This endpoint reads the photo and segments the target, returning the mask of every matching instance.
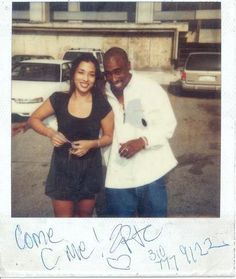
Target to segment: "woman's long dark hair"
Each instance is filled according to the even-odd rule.
[[[71,96],[75,90],[74,76],[77,68],[81,62],[90,62],[94,64],[95,68],[95,83],[92,89],[91,90],[92,94],[104,94],[104,90],[105,82],[104,78],[100,70],[99,64],[97,60],[92,53],[85,53],[83,54],[82,54],[72,61],[72,65],[70,71],[70,86],[68,94]]]

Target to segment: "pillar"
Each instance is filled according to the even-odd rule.
[[[30,2],[30,21],[35,22],[49,22],[50,18],[49,3],[43,2]]]
[[[153,14],[154,2],[136,2],[136,23],[153,23]]]

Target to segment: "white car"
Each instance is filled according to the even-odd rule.
[[[19,62],[16,67],[13,68],[12,73],[12,114],[14,114],[25,117],[29,117],[35,109],[37,109],[50,95],[56,91],[67,92],[69,88],[70,67],[71,63],[70,61],[50,59],[52,60],[36,59],[32,60],[23,61]]]
[[[64,53],[63,58],[64,60],[68,60],[72,61],[76,58],[82,54],[86,53],[90,53],[94,55],[94,56],[98,61],[100,68],[101,72],[104,72],[103,60],[103,56],[104,54],[101,49],[89,48],[71,48]]]
[[[201,91],[205,92],[210,91],[221,92],[221,54],[218,52],[194,52],[190,53],[187,59],[183,70],[181,74],[181,81],[182,91],[187,92],[192,92]]]

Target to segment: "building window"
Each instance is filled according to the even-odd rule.
[[[29,12],[30,10],[30,2],[13,2],[12,5],[12,18],[13,22],[29,22],[30,18]]]
[[[219,19],[213,19],[209,20],[202,20],[201,23],[201,28],[204,29],[221,29],[221,20]]]
[[[206,10],[210,9],[208,10],[215,9],[221,9],[221,3],[219,2],[200,2],[199,4],[199,8],[198,9],[202,10]]]
[[[127,12],[128,18],[128,22],[134,22],[135,20],[136,7],[136,3],[134,2],[80,2],[80,10],[86,12]]]
[[[216,9],[220,9],[221,7],[221,3],[219,2],[162,2],[162,11],[184,11],[201,10]]]
[[[24,11],[29,10],[30,6],[30,3],[28,2],[13,2],[12,5],[12,10],[15,11]]]
[[[115,15],[115,13],[122,12],[126,12],[127,14],[127,21],[130,22],[135,22],[136,4],[135,2],[78,2],[79,4],[79,12],[83,13],[96,12],[110,12],[110,13]],[[52,21],[56,20],[53,15],[54,12],[59,12],[68,11],[68,2],[50,2],[50,12]],[[84,17],[84,21],[100,21],[93,18],[90,18],[88,14],[87,16]]]
[[[63,11],[66,12],[68,11],[68,3],[66,2],[51,2],[49,3],[50,17],[50,21],[54,21],[54,17],[53,13],[58,11],[63,12]],[[68,20],[64,20],[65,22]]]
[[[50,8],[50,12],[59,11],[67,11],[68,9],[68,2],[50,2],[49,4]]]

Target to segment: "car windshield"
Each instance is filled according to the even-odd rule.
[[[193,70],[212,71],[220,71],[221,69],[221,55],[219,54],[193,54],[195,55],[190,55],[190,56],[186,64],[186,69],[189,70]]]
[[[77,51],[79,52],[66,52],[63,58],[64,60],[68,60],[72,61],[76,58],[80,56],[81,54],[88,53],[86,52],[81,52]]]
[[[12,71],[12,79],[15,80],[37,81],[44,81],[59,82],[60,80],[60,65],[55,64],[37,63],[21,63],[14,67]]]
[[[28,60],[32,57],[28,56],[25,56],[17,55],[15,56],[13,56],[12,59],[12,63],[16,63],[21,61],[24,60]]]
[[[12,62],[13,64],[24,60],[39,59],[55,59],[51,56],[47,55],[16,55],[12,57]]]

